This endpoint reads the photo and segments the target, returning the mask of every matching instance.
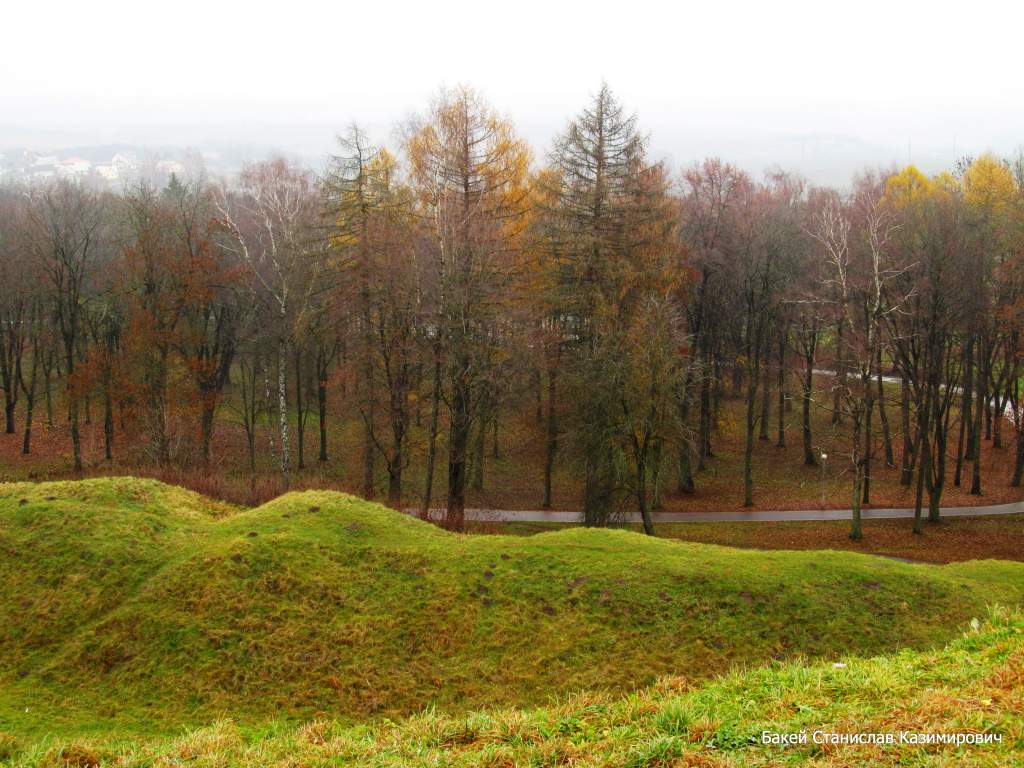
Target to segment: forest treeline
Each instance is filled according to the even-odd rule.
[[[442,90],[423,115],[401,126],[394,147],[375,146],[358,126],[349,128],[322,176],[280,157],[249,165],[231,182],[173,178],[163,190],[140,184],[115,194],[66,180],[0,188],[0,369],[7,433],[21,432],[29,454],[34,425],[64,420],[70,429],[73,469],[82,470],[81,410],[96,408],[109,460],[127,421],[149,435],[149,456],[156,465],[213,461],[219,412],[229,404],[244,429],[251,470],[268,452],[284,479],[310,461],[361,461],[365,497],[383,491],[393,505],[414,494],[423,513],[440,503],[450,528],[463,529],[467,489],[480,482],[488,433],[514,409],[529,411],[546,434],[542,502],[550,506],[555,463],[572,463],[583,479],[584,523],[606,525],[630,507],[640,510],[647,532],[664,486],[691,493],[713,451],[724,396],[737,392],[744,400],[744,502],[753,505],[756,440],[802,443],[805,464],[819,462],[811,413],[823,408],[848,436],[852,537],[860,537],[860,504],[870,502],[873,465],[897,466],[916,499],[915,530],[938,517],[943,490],[951,481],[981,495],[983,481],[1020,485],[1024,463],[1020,397],[1024,208],[1024,162],[985,155],[929,179],[913,167],[863,173],[844,191],[811,186],[794,174],[776,171],[759,180],[715,158],[678,170],[651,160],[638,121],[603,86],[542,157],[534,156],[513,125],[472,88]],[[358,411],[364,443],[359,456],[328,456],[329,388],[344,367],[343,398]],[[996,444],[1016,440],[1013,477],[982,478],[982,434]],[[422,488],[409,488],[409,432],[416,418],[427,432]],[[794,403],[802,426],[790,436],[784,412]],[[374,487],[380,466],[386,470],[387,489]],[[828,402],[820,398],[820,378],[828,379]],[[182,437],[175,420],[192,425]]]

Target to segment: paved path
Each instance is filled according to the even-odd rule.
[[[766,510],[706,512],[660,512],[652,514],[654,523],[811,521],[849,520],[852,513],[850,509],[828,509],[824,510],[786,510],[776,511]],[[475,521],[576,523],[580,521],[582,513],[577,511],[553,510],[501,510],[476,508],[466,510],[466,519]],[[1005,504],[967,507],[941,507],[942,516],[949,517],[995,515],[1024,513],[1024,501]],[[911,518],[915,511],[911,508],[867,508],[862,510],[862,518],[866,520],[888,518]],[[626,522],[640,523],[641,519],[638,513],[631,513]],[[440,519],[444,510],[433,509],[430,516]]]

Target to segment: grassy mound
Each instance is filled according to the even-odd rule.
[[[0,730],[21,734],[105,732],[146,734],[229,716],[248,724],[274,717],[359,719],[401,716],[432,705],[445,712],[504,705],[534,705],[552,696],[578,690],[628,692],[670,674],[699,680],[741,665],[797,655],[875,654],[902,646],[932,648],[991,603],[1018,604],[1024,591],[1024,564],[982,561],[935,568],[839,552],[758,552],[650,539],[623,531],[575,529],[529,537],[458,537],[380,506],[338,493],[291,493],[257,509],[235,509],[153,481],[105,479],[66,483],[0,485]]]
[[[997,610],[985,624],[974,622],[972,630],[940,651],[910,651],[869,659],[845,658],[842,664],[787,662],[731,674],[703,686],[692,686],[684,679],[665,678],[656,686],[620,698],[594,694],[574,696],[542,709],[483,712],[453,718],[428,711],[403,722],[354,727],[320,719],[297,727],[279,723],[259,730],[244,729],[229,720],[171,739],[143,743],[45,740],[28,746],[9,740],[0,744],[12,766],[110,765],[122,768],[185,765],[207,768],[226,766],[372,766],[396,768],[447,766],[626,766],[630,768],[673,766],[875,765],[879,766],[968,765],[978,768],[1024,764],[1024,613]],[[764,732],[806,736],[806,742],[783,746],[764,742]],[[980,743],[914,743],[923,737],[952,737],[981,736]],[[830,734],[866,734],[861,743],[830,743]],[[875,734],[891,736],[894,744],[872,743]]]

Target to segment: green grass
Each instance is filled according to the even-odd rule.
[[[850,521],[705,522],[655,523],[654,528],[658,537],[733,547],[782,550],[809,550],[836,549],[897,558],[918,562],[944,563],[981,559],[996,559],[1024,561],[1024,513],[979,516],[947,516],[938,524],[926,522],[922,534],[912,535],[912,518],[890,519],[871,519],[865,523],[863,539],[849,539]],[[524,536],[576,526],[580,523],[518,522],[470,523],[474,532],[511,534]],[[639,523],[618,526],[638,532],[643,531]]]
[[[74,482],[0,485],[0,729],[20,739],[161,735],[229,716],[248,730],[268,721],[327,717],[347,723],[405,716],[429,706],[450,714],[483,707],[534,706],[576,690],[626,694],[669,674],[699,681],[741,666],[797,656],[871,655],[903,647],[926,649],[944,642],[988,604],[1019,605],[1024,588],[1024,564],[983,560],[942,567],[915,565],[843,552],[763,552],[651,539],[626,531],[574,529],[531,536],[458,536],[349,495],[311,491],[289,494],[256,509],[236,509],[154,481],[114,478]]]
[[[682,678],[664,678],[655,686],[621,697],[596,694],[573,695],[543,708],[494,710],[457,716],[428,711],[401,722],[352,727],[322,719],[295,726],[279,722],[255,730],[226,721],[172,738],[146,741],[48,739],[36,742],[0,741],[10,766],[24,767],[106,765],[127,768],[188,765],[197,767],[373,766],[395,768],[529,766],[624,766],[632,768],[675,766],[969,766],[994,768],[1024,763],[1024,614],[999,609],[943,649],[925,652],[909,651],[867,659],[845,656],[842,663],[790,661],[732,673],[707,684],[694,686]],[[895,743],[889,746],[815,744],[815,733],[840,734],[937,734],[989,734],[1000,741],[977,745]],[[763,744],[762,732],[808,735],[806,744],[785,747]]]

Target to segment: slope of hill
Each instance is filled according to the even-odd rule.
[[[621,531],[574,529],[530,537],[458,536],[352,496],[327,492],[294,492],[256,509],[236,509],[157,482],[118,478],[66,483],[0,485],[0,730],[20,734],[108,732],[150,734],[229,716],[245,724],[280,718],[330,717],[345,720],[403,716],[430,705],[451,713],[484,706],[531,705],[578,690],[624,693],[669,674],[700,680],[742,665],[798,655],[874,654],[905,646],[922,649],[944,642],[989,603],[1018,604],[1024,591],[1024,564],[982,561],[936,568],[838,552],[760,552],[656,540]]]
[[[144,768],[152,766],[240,767],[361,766],[380,768],[534,766],[623,766],[630,768],[805,765],[824,766],[966,766],[992,768],[1024,764],[1024,614],[996,609],[986,623],[972,622],[972,629],[940,651],[908,651],[866,659],[845,656],[841,663],[787,661],[733,673],[700,686],[681,678],[663,678],[657,685],[622,697],[585,693],[539,709],[499,710],[452,717],[428,711],[401,722],[352,727],[320,719],[297,726],[277,724],[254,731],[226,720],[172,739],[132,742],[50,740],[24,745],[13,739],[0,740],[0,758],[19,768],[75,765]]]

